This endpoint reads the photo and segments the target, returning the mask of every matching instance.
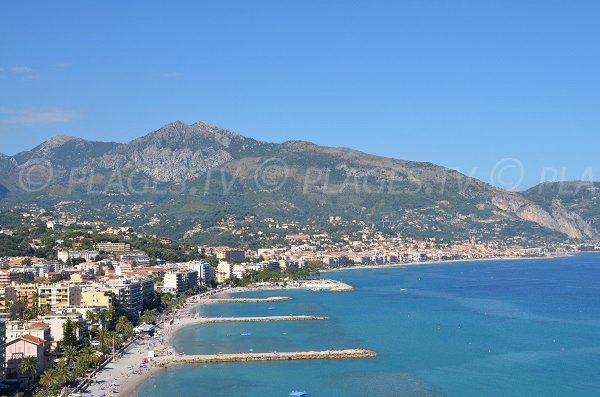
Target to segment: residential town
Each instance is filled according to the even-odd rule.
[[[572,246],[530,248],[501,242],[441,242],[431,239],[421,241],[396,235],[388,235],[375,227],[347,221],[347,235],[332,234],[312,226],[277,223],[274,219],[254,220],[256,225],[265,224],[266,230],[255,235],[268,237],[268,229],[277,230],[271,236],[271,243],[256,249],[245,246],[211,246],[182,243],[136,231],[130,227],[114,227],[99,221],[84,221],[68,214],[56,214],[38,209],[4,215],[5,223],[0,230],[0,241],[5,248],[0,253],[0,329],[0,380],[8,391],[35,390],[36,385],[74,387],[82,376],[107,359],[138,330],[151,331],[161,313],[167,311],[178,298],[227,285],[244,285],[257,281],[286,282],[296,278],[317,275],[319,270],[359,266],[383,266],[447,260],[563,255],[579,247]],[[78,376],[60,378],[57,374],[65,370],[65,364]],[[66,358],[75,351],[86,356],[84,361]],[[225,219],[220,226],[240,227],[233,219]],[[19,237],[28,244],[10,246]],[[3,255],[20,250],[29,255]],[[331,218],[330,223],[344,223],[341,219]],[[48,391],[37,390],[41,396]]]

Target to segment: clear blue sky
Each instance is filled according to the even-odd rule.
[[[538,183],[545,167],[555,167],[567,179],[600,179],[600,2],[596,1],[376,1],[243,1],[69,1],[4,1],[0,29],[0,152],[8,154],[30,149],[54,134],[62,133],[91,139],[123,142],[148,133],[173,120],[210,122],[258,139],[279,142],[297,138],[331,146],[345,146],[380,155],[438,163],[500,185],[517,185],[519,172],[509,163],[502,176],[489,176],[499,160],[513,157],[523,164],[522,188]],[[546,179],[556,179],[555,173],[546,171]]]

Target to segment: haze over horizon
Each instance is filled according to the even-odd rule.
[[[190,123],[203,121],[264,141],[304,140],[327,146],[342,146],[382,156],[436,163],[499,186],[521,181],[516,189],[528,188],[544,179],[599,180],[600,166],[594,149],[600,142],[598,104],[600,57],[596,49],[598,2],[581,2],[567,6],[557,2],[528,1],[515,4],[483,4],[471,1],[450,4],[379,2],[377,7],[339,2],[317,4],[265,1],[251,4],[231,1],[214,4],[175,4],[147,6],[142,2],[61,5],[40,3],[34,8],[15,2],[5,4],[6,21],[0,28],[0,44],[4,56],[0,62],[0,152],[9,155],[31,149],[55,134],[73,135],[92,140],[126,142],[155,130],[175,119]],[[512,168],[500,179],[493,173],[505,165]],[[506,159],[516,159],[518,163],[501,163]]]

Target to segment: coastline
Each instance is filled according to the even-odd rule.
[[[194,317],[196,307],[206,304],[217,304],[209,301],[212,296],[232,293],[264,291],[308,288],[315,285],[319,288],[333,292],[349,292],[354,290],[351,285],[335,280],[324,279],[326,280],[303,280],[296,285],[281,286],[271,285],[267,286],[227,288],[220,290],[208,292],[188,298],[182,308],[173,313],[174,320],[172,326],[163,321],[161,331],[163,337],[162,349],[175,355],[181,354],[171,344],[178,331],[189,326],[200,325]],[[114,365],[109,364],[98,373],[98,377],[107,380],[119,379],[120,383],[119,395],[130,396],[140,396],[137,391],[142,384],[151,379],[159,372],[165,369],[180,365],[182,363],[166,361],[165,355],[156,357],[157,365],[153,365],[139,374],[133,375],[129,367],[138,365],[146,356],[148,350],[143,342],[134,344],[140,350],[129,349],[123,357],[116,361]],[[94,383],[85,390],[95,396],[103,392],[113,397],[115,395],[105,390],[99,391]]]
[[[503,261],[524,260],[547,260],[571,257],[577,255],[577,253],[574,254],[568,253],[567,254],[548,256],[531,256],[531,257],[515,256],[482,258],[472,258],[443,260],[433,260],[386,264],[380,265],[362,265],[339,267],[338,268],[322,269],[322,273],[330,273],[343,272],[353,270],[371,269],[392,268],[396,268],[426,265],[438,265],[458,263]]]
[[[305,280],[287,285],[263,285],[259,286],[227,288],[208,292],[188,298],[182,308],[173,313],[174,320],[172,326],[163,321],[160,328],[163,336],[162,347],[164,351],[171,352],[174,356],[179,354],[172,345],[172,341],[177,333],[181,329],[199,324],[194,318],[195,309],[204,304],[213,304],[209,299],[214,295],[218,295],[234,293],[283,290],[290,289],[296,289],[317,288],[333,292],[340,291],[354,291],[353,287],[337,280],[325,279]],[[115,379],[120,380],[119,395],[130,396],[139,396],[138,390],[141,385],[153,378],[155,374],[165,369],[182,364],[163,359],[166,356],[157,356],[156,361],[157,365],[151,366],[135,376],[131,375],[131,370],[127,375],[123,373],[123,369],[140,363],[148,351],[143,342],[132,345],[123,357],[116,361],[117,364],[124,359],[129,366],[109,364],[97,374],[104,379]],[[573,254],[545,257],[504,257],[415,262],[383,265],[369,265],[323,270],[324,273],[332,273],[353,270],[386,268],[397,268],[413,266],[473,262],[512,260],[532,260],[555,259],[573,256]],[[116,396],[108,390],[106,395]],[[89,393],[91,387],[86,389]],[[95,396],[99,394],[91,392]]]
[[[163,359],[171,354],[177,354],[171,344],[173,336],[182,328],[194,324],[193,311],[201,302],[203,297],[212,295],[211,292],[189,297],[183,307],[173,313],[174,322],[170,326],[165,319],[162,323],[157,324],[157,330],[161,333],[153,338],[137,340],[119,357],[105,365],[94,377],[94,381],[87,386],[84,392],[96,397],[103,394],[115,397],[117,394],[112,392],[113,387],[118,390],[118,395],[129,396],[139,396],[137,389],[156,374],[161,371],[179,364],[166,362],[168,361]],[[151,349],[157,353],[154,360],[149,359],[145,366],[141,364],[144,358],[148,358],[148,353]],[[110,387],[114,383],[119,386]]]

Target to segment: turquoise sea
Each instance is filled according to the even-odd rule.
[[[600,255],[584,254],[573,257],[544,260],[526,260],[466,262],[393,268],[356,270],[323,275],[353,284],[357,291],[350,293],[338,293],[295,290],[246,294],[241,296],[258,296],[289,295],[294,300],[273,303],[211,305],[199,308],[200,314],[210,316],[255,316],[301,314],[325,315],[331,318],[326,321],[311,321],[207,325],[187,328],[180,331],[173,342],[177,350],[192,353],[283,351],[366,347],[379,353],[376,359],[222,364],[180,366],[167,369],[143,384],[138,393],[145,396],[288,396],[293,389],[305,390],[312,396],[583,396],[600,395]]]

